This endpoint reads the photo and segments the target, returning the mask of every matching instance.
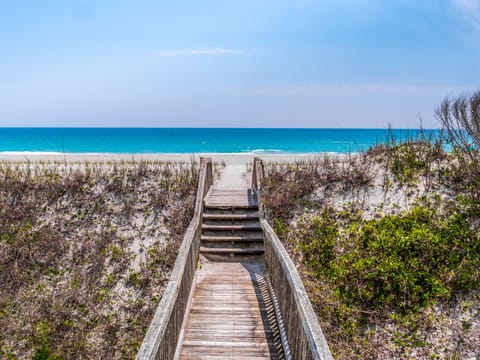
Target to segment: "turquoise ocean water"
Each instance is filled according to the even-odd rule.
[[[274,129],[187,128],[0,128],[0,153],[28,153],[32,152],[47,153],[197,153],[310,153],[321,152],[346,153],[366,150],[372,145],[383,143],[393,137],[397,142],[415,138],[421,133],[419,129]],[[432,137],[439,136],[439,130],[423,130],[425,136]]]

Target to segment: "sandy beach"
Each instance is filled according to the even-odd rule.
[[[94,162],[117,161],[138,161],[142,160],[155,161],[190,162],[191,160],[198,161],[200,157],[210,157],[215,162],[223,162],[226,164],[246,164],[253,163],[254,157],[259,157],[268,162],[291,162],[308,160],[318,158],[327,154],[331,156],[344,156],[344,155],[324,153],[306,153],[256,154],[224,153],[168,153],[146,154],[125,154],[103,153],[81,153],[77,154],[71,153],[64,154],[56,153],[9,153],[5,152],[0,154],[0,161],[29,162],[49,161],[54,162],[79,162],[90,161]]]

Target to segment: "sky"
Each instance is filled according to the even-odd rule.
[[[480,0],[224,0],[218,1],[102,0],[4,0],[0,2],[0,127],[13,126],[188,127],[298,127],[383,128],[389,125],[396,128],[439,127],[433,111],[445,97],[452,97],[480,89]]]

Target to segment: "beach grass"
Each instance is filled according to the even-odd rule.
[[[0,165],[0,327],[0,359],[121,359],[134,358],[162,294],[185,230],[192,216],[198,173],[197,164],[149,161],[93,162],[12,162],[2,161]]]

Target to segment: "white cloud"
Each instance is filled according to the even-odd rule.
[[[215,48],[201,48],[197,49],[188,49],[166,50],[162,50],[154,51],[153,54],[157,56],[194,56],[211,55],[209,56],[218,55],[240,55],[245,53],[241,50],[237,49]]]
[[[476,29],[480,31],[480,0],[452,0],[453,5],[462,12],[465,17],[474,25]]]

